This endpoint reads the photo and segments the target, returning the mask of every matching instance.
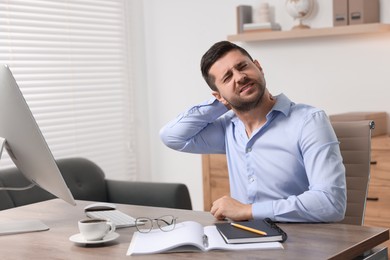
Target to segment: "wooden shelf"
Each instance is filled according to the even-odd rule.
[[[339,26],[327,28],[321,28],[305,29],[285,31],[261,32],[249,32],[233,35],[229,35],[228,38],[229,41],[240,41],[244,42],[265,41],[292,39],[304,38],[323,37],[332,36],[349,35],[358,34],[379,33],[390,32],[390,24],[373,23],[371,24],[366,24],[343,26]]]

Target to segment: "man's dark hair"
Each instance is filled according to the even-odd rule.
[[[202,57],[201,62],[201,69],[202,75],[206,82],[213,91],[218,91],[215,85],[215,78],[209,75],[209,71],[211,67],[214,63],[225,55],[229,52],[233,50],[237,50],[241,52],[242,54],[247,56],[253,61],[252,57],[250,55],[246,50],[239,46],[235,44],[228,41],[221,41],[216,43],[212,46],[210,48]]]

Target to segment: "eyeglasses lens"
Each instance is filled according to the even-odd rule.
[[[173,216],[163,216],[162,218],[156,219],[158,227],[163,231],[170,231],[174,229],[175,227],[175,222],[176,222]]]
[[[153,221],[151,219],[145,218],[137,218],[135,224],[138,231],[142,233],[146,233],[150,232],[153,227]]]

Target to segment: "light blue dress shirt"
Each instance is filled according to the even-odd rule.
[[[246,204],[252,204],[252,214],[255,219],[268,217],[276,221],[299,222],[328,222],[339,221],[344,218],[346,206],[346,189],[345,170],[342,159],[337,138],[325,112],[316,108],[306,105],[293,103],[285,95],[281,94],[276,97],[276,103],[266,118],[266,123],[248,138],[244,125],[232,111],[228,111],[224,105],[214,99],[191,108],[161,129],[160,136],[163,142],[169,147],[178,151],[207,154],[217,153],[222,154],[226,153],[228,166],[231,195],[234,199]]]

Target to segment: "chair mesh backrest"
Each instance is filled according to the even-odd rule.
[[[374,121],[350,121],[346,122],[331,122],[340,144],[340,148],[346,172],[347,196],[347,205],[345,217],[341,223],[359,225],[363,225],[365,208],[367,196],[370,173],[371,147],[371,130],[374,126]]]

